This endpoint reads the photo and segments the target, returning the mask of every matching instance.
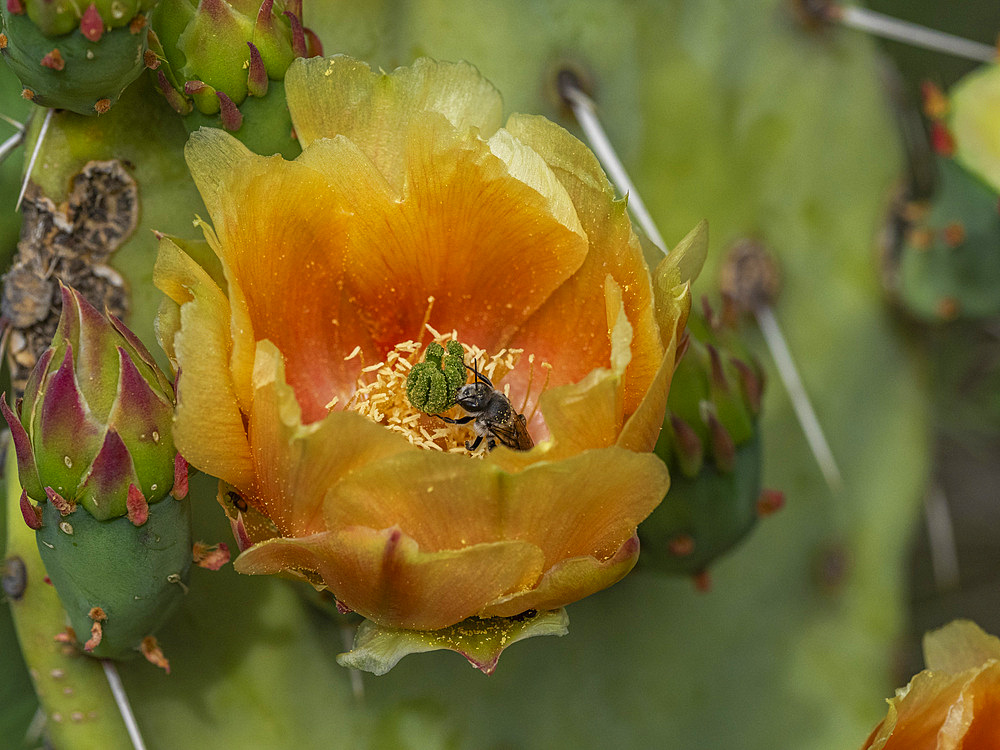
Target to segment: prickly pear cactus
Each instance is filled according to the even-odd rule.
[[[141,74],[147,63],[146,53],[148,48],[145,12],[151,8],[156,0],[102,0],[82,7],[74,3],[59,3],[46,0],[9,0],[0,9],[0,51],[23,85],[22,96],[40,106],[66,109],[82,114],[103,114],[117,101],[123,90]]]
[[[815,469],[780,388],[769,387],[759,417],[765,483],[786,493],[787,509],[713,566],[714,588],[708,596],[693,593],[688,582],[637,570],[613,589],[570,606],[571,635],[520,643],[491,678],[484,678],[453,653],[406,660],[384,677],[360,679],[334,661],[354,634],[350,618],[319,617],[287,582],[195,569],[178,614],[157,632],[172,669],[169,679],[140,660],[122,665],[123,677],[150,747],[192,747],[210,737],[247,747],[582,747],[682,745],[693,748],[845,747],[858,744],[876,720],[891,681],[883,675],[901,615],[899,565],[923,480],[922,397],[905,354],[881,308],[869,248],[898,160],[884,145],[893,139],[868,42],[834,29],[819,37],[798,28],[781,3],[674,0],[667,2],[408,2],[309,5],[311,23],[329,51],[351,53],[388,70],[421,54],[473,61],[504,93],[506,110],[543,113],[576,130],[555,89],[556,73],[569,65],[588,81],[612,137],[670,244],[705,216],[713,230],[709,267],[694,292],[715,297],[720,250],[738,236],[760,235],[774,247],[787,282],[775,305],[846,476],[845,491],[835,498]],[[58,206],[70,190],[70,178],[92,159],[120,158],[136,181],[141,209],[137,230],[107,261],[130,283],[130,326],[152,345],[154,230],[184,238],[200,205],[181,158],[186,128],[152,86],[160,71],[139,79],[101,119],[56,113],[34,180]],[[198,537],[216,538],[232,533],[214,499],[215,481],[194,481],[192,509]],[[247,68],[242,131],[264,130],[248,109],[255,100]],[[752,332],[744,343],[764,363],[767,354]],[[269,74],[267,100],[278,88]]]

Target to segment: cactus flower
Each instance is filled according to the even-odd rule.
[[[62,309],[56,334],[30,374],[16,415],[3,397],[0,405],[12,432],[22,489],[21,510],[27,524],[36,530],[39,552],[84,651],[100,657],[119,658],[140,654],[143,641],[161,624],[183,594],[192,560],[189,502],[181,501],[187,490],[187,465],[176,453],[171,435],[173,388],[138,338],[113,315],[102,315],[74,290],[61,286]]]
[[[1000,639],[987,634],[972,622],[958,620],[924,636],[924,652],[927,669],[917,675],[890,700],[887,716],[874,730],[862,746],[862,750],[939,750],[943,748],[962,748],[966,750],[992,750],[1000,736],[1000,704],[997,699],[1000,689]]]
[[[506,618],[558,608],[609,586],[630,571],[638,556],[637,526],[662,499],[669,480],[663,462],[652,454],[689,305],[689,280],[701,265],[696,253],[673,253],[651,275],[627,216],[592,153],[569,133],[541,117],[513,115],[503,125],[501,96],[472,66],[422,60],[386,75],[346,57],[295,61],[285,77],[289,110],[303,151],[294,161],[256,155],[224,131],[202,129],[188,141],[187,161],[213,221],[202,229],[221,263],[224,280],[201,267],[168,237],[162,241],[154,279],[168,297],[158,322],[161,342],[180,374],[174,428],[176,444],[193,465],[224,480],[221,494],[242,551],[235,569],[248,574],[286,574],[307,579],[379,626],[424,631],[445,629],[469,618]],[[486,375],[524,422],[534,445],[530,450],[467,450],[468,428],[421,412],[407,398],[406,376],[431,339],[455,353],[454,340],[465,345],[465,366]]]

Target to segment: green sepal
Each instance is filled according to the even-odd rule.
[[[4,57],[25,88],[32,92],[31,100],[41,106],[70,110],[83,115],[97,115],[96,104],[106,99],[108,106],[113,105],[124,90],[145,70],[144,53],[147,48],[147,34],[145,29],[133,34],[127,25],[106,31],[98,42],[91,42],[77,29],[57,39],[48,38],[26,15],[12,15],[4,4],[0,9],[3,30],[7,37],[7,44],[3,51]],[[41,65],[40,60],[54,48],[58,49],[65,63],[63,70],[55,70]]]
[[[337,661],[340,665],[382,675],[388,672],[406,655],[437,650],[451,650],[461,654],[477,669],[489,675],[495,670],[501,652],[515,642],[536,636],[561,636],[567,634],[569,619],[565,609],[544,612],[530,611],[514,617],[470,618],[448,628],[435,631],[418,631],[387,628],[366,620],[359,626],[351,651],[338,655]]]
[[[192,538],[189,500],[168,499],[150,506],[148,520],[137,527],[125,516],[101,522],[82,509],[63,517],[50,502],[43,506],[42,528],[37,533],[38,549],[50,578],[60,598],[81,646],[90,638],[93,621],[89,615],[93,607],[100,607],[108,617],[102,624],[103,635],[99,644],[89,653],[95,657],[121,659],[138,655],[140,643],[164,622],[185,593],[192,560]]]

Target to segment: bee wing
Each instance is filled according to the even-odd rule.
[[[497,441],[503,445],[515,450],[526,451],[533,447],[533,442],[527,430],[524,415],[514,413],[512,417],[501,422],[491,424],[490,429]]]

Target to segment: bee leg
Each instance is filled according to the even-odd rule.
[[[465,444],[467,451],[474,452],[481,444],[483,440],[483,436],[479,435],[471,445],[467,440]]]
[[[461,425],[466,424],[473,421],[476,418],[473,416],[468,416],[456,419],[447,417],[440,415],[435,415],[440,419],[448,423]]]

